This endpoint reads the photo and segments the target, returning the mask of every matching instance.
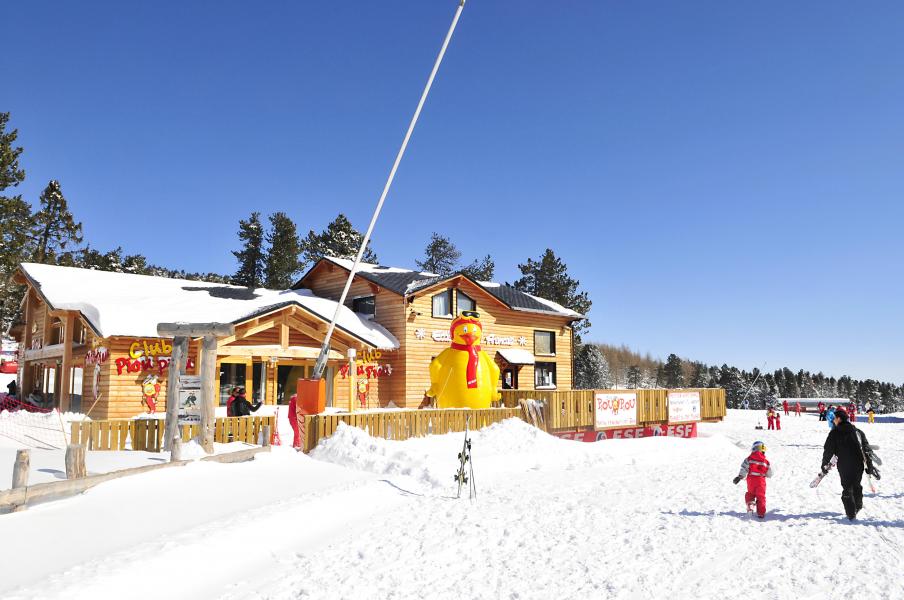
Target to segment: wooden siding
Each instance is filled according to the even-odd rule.
[[[406,319],[405,301],[403,297],[356,276],[351,286],[345,305],[351,309],[354,298],[375,295],[375,311],[374,320],[386,329],[400,341],[401,346],[399,350],[392,351],[382,350],[382,355],[376,364],[389,365],[392,370],[391,375],[384,375],[371,380],[367,407],[387,407],[392,403],[398,406],[403,406],[401,400],[406,393],[405,384],[407,371],[405,345]],[[304,285],[319,296],[338,301],[348,276],[349,271],[325,261],[312,270],[304,280]],[[335,388],[337,395],[341,393],[341,403],[336,402],[337,407],[347,406],[348,394],[348,380],[339,377]]]
[[[432,339],[432,331],[448,331],[453,319],[432,316],[432,297],[446,289],[459,289],[475,300],[483,328],[484,342],[482,349],[495,359],[498,350],[508,348],[524,349],[534,354],[534,331],[552,331],[555,335],[555,356],[535,356],[536,362],[555,362],[557,390],[570,390],[572,385],[572,331],[567,317],[515,311],[510,309],[494,297],[464,278],[460,278],[455,286],[430,289],[415,297],[408,307],[405,336],[399,338],[405,351],[407,375],[405,397],[405,406],[416,407],[422,402],[425,392],[429,387],[429,361],[449,346],[448,342],[437,342]],[[532,390],[534,386],[534,366],[525,365],[520,368],[518,379],[519,388]],[[515,338],[515,344],[510,346],[498,346],[485,343],[489,334]],[[457,314],[457,294],[453,293],[453,312]],[[420,340],[414,333],[420,328],[427,334]],[[523,336],[527,344],[523,347],[517,342]]]

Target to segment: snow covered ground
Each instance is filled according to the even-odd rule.
[[[724,423],[703,425],[700,439],[655,438],[584,443],[554,439],[514,419],[472,434],[478,500],[454,499],[454,473],[462,434],[395,442],[371,438],[359,429],[342,428],[308,457],[283,448],[248,463],[229,465],[200,463],[104,483],[80,496],[0,517],[0,597],[7,598],[384,598],[904,598],[900,569],[904,540],[904,418],[862,426],[884,460],[879,493],[867,494],[860,520],[850,524],[842,516],[838,478],[833,472],[815,491],[807,486],[818,470],[827,427],[813,416],[783,418],[783,431],[755,431],[761,412],[731,411]],[[763,439],[777,475],[769,481],[767,521],[749,520],[743,507],[743,486],[730,483],[754,439]]]

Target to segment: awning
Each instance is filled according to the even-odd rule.
[[[497,354],[505,360],[509,365],[531,365],[535,364],[535,359],[532,353],[523,349],[508,348],[504,349],[498,349]]]

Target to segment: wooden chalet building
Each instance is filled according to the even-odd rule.
[[[429,362],[449,345],[449,327],[453,318],[464,310],[478,310],[484,331],[482,347],[500,366],[501,376],[500,387],[506,389],[572,389],[573,324],[584,317],[556,303],[521,292],[510,286],[489,282],[478,282],[460,273],[442,277],[435,274],[365,263],[361,265],[351,286],[346,305],[356,312],[381,324],[399,341],[399,349],[383,354],[374,363],[384,366],[377,378],[376,400],[381,407],[392,403],[398,406],[417,407],[424,401],[424,393],[429,387]],[[338,300],[354,261],[327,257],[320,260],[296,283],[293,289],[309,289],[320,297]]]
[[[165,410],[170,340],[157,337],[156,328],[160,322],[222,322],[235,324],[235,335],[218,340],[217,359],[220,404],[224,404],[233,386],[244,385],[249,396],[271,404],[287,402],[298,378],[309,377],[351,265],[351,260],[324,258],[317,262],[290,290],[251,289],[221,284],[26,263],[21,265],[14,279],[28,288],[22,304],[22,322],[11,332],[20,344],[18,377],[22,397],[32,393],[46,405],[86,413],[95,419],[132,417],[147,410],[146,395],[150,390],[158,413]],[[538,389],[572,389],[572,323],[583,317],[557,304],[496,283],[475,281],[462,274],[444,276],[364,263],[355,278],[335,330],[325,376],[328,406],[347,408],[352,393],[357,407],[419,407],[429,387],[429,361],[448,345],[450,321],[462,310],[478,310],[484,327],[483,349],[501,365],[501,388]],[[200,345],[197,339],[190,344],[188,374],[197,373]],[[356,350],[355,378],[350,382],[348,350]]]
[[[316,296],[307,290],[272,291],[211,283],[26,263],[21,265],[15,277],[28,288],[23,303],[23,323],[13,332],[20,344],[19,379],[23,397],[37,390],[48,406],[83,412],[96,419],[132,417],[146,411],[144,382],[155,374],[160,388],[154,401],[158,412],[164,412],[171,340],[158,338],[156,328],[159,322],[222,322],[235,324],[235,335],[218,340],[217,357],[220,404],[224,404],[233,386],[243,385],[251,396],[269,404],[287,402],[298,378],[309,376],[337,302]],[[378,324],[343,308],[334,332],[326,375],[328,395],[339,405],[348,405],[349,387],[333,388],[349,347],[369,352],[398,349],[398,340]],[[187,374],[198,373],[200,340],[193,340],[189,346]]]

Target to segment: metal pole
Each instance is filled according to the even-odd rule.
[[[360,262],[395,176],[396,172],[404,154],[420,114],[459,19],[461,13],[465,4],[465,0],[460,0],[460,2],[429,77],[391,170],[356,257],[330,323],[312,374],[312,379],[321,379],[325,368],[329,349],[329,343],[340,311],[345,301],[355,274],[359,268]]]

